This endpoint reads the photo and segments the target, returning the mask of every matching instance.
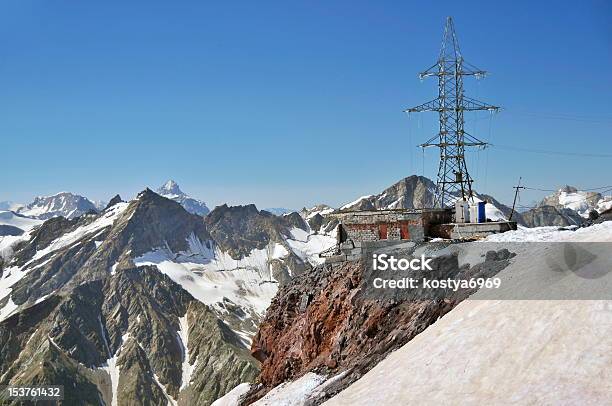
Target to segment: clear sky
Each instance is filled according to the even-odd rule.
[[[221,2],[195,1],[57,1],[5,0],[0,3],[0,199],[28,202],[35,196],[69,190],[96,199],[108,199],[117,192],[129,198],[146,186],[155,187],[173,177],[187,193],[214,205],[255,202],[259,207],[300,207],[320,202],[336,205],[376,192],[415,172],[435,179],[438,151],[428,150],[424,157],[416,145],[436,134],[434,116],[408,118],[401,110],[435,98],[435,80],[418,81],[417,73],[435,63],[446,15],[453,15],[463,54],[468,61],[492,73],[486,80],[466,82],[466,93],[505,109],[491,119],[486,113],[467,115],[467,130],[485,141],[513,147],[576,153],[612,154],[612,27],[612,7],[610,1],[498,2],[335,1]],[[493,148],[470,155],[468,163],[479,191],[489,193],[509,204],[519,175],[531,187],[555,188],[566,183],[588,188],[612,184],[610,158],[546,154]],[[526,193],[523,203],[542,196]]]

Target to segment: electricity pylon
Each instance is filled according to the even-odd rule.
[[[482,110],[497,112],[500,108],[479,101],[464,95],[463,86],[463,76],[485,77],[486,72],[475,67],[464,60],[461,54],[452,18],[448,17],[446,22],[441,50],[438,61],[426,71],[419,74],[420,79],[432,76],[438,76],[438,98],[415,107],[405,110],[406,113],[432,111],[439,113],[439,133],[426,142],[420,145],[422,148],[436,146],[440,148],[440,160],[436,188],[434,207],[445,207],[452,204],[458,197],[468,200],[472,197],[472,186],[473,180],[470,176],[465,161],[465,147],[477,146],[486,147],[486,143],[467,133],[464,128],[464,112]]]

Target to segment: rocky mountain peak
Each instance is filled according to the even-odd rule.
[[[210,211],[204,201],[195,199],[189,196],[182,191],[179,186],[174,180],[170,179],[163,185],[156,190],[158,194],[164,197],[175,201],[179,203],[190,213],[202,216],[207,215]]]
[[[291,229],[296,226],[286,216],[277,216],[265,211],[259,211],[254,204],[234,206],[224,204],[215,208],[205,219],[206,226],[213,238],[223,250],[230,253],[236,259],[248,255],[254,249],[264,249],[270,241],[283,241],[283,235],[288,235]]]
[[[183,191],[181,190],[179,186],[174,180],[170,179],[163,185],[157,189],[157,193],[161,195],[171,195],[180,196],[185,195]]]
[[[379,194],[364,196],[352,202],[346,204],[339,209],[344,210],[364,210],[387,209],[408,209],[415,208],[432,207],[434,198],[435,188],[435,184],[424,176],[413,175],[400,180]]]
[[[150,188],[147,187],[142,191],[137,194],[137,200],[144,200],[155,199],[156,197],[160,197],[157,193],[153,192]]]
[[[109,202],[104,209],[105,210],[119,203],[124,202],[119,194],[116,194]]]

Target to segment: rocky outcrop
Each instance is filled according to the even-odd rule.
[[[312,371],[325,375],[347,371],[334,385],[326,389],[326,396],[333,394],[360,377],[392,351],[407,342],[449,311],[474,291],[458,292],[439,298],[410,293],[390,298],[365,295],[365,269],[360,262],[346,262],[339,264],[327,264],[295,278],[276,295],[254,340],[251,349],[253,356],[262,362],[262,371],[258,379],[259,386],[255,387],[248,396],[246,404],[260,397],[273,387]],[[507,252],[490,252],[480,265],[459,267],[456,256],[441,257],[442,278],[462,278],[492,276],[508,265],[511,254]]]
[[[586,220],[572,209],[564,208],[560,208],[553,206],[541,206],[532,209],[526,212],[522,213],[523,222],[529,227],[556,226],[563,227],[575,225],[580,225]]]
[[[296,226],[294,217],[277,216],[265,211],[259,211],[254,204],[239,206],[229,206],[225,204],[215,208],[205,219],[206,225],[212,237],[221,249],[229,253],[234,259],[249,255],[253,249],[264,249],[271,242],[280,242],[284,240],[284,236],[290,235],[290,230]],[[299,225],[303,227],[304,223],[300,221]]]
[[[110,208],[119,203],[124,202],[119,194],[116,194],[108,203],[105,207],[104,210],[106,210]]]
[[[433,207],[434,197],[436,188],[434,183],[427,178],[422,176],[413,175],[399,181],[382,192],[378,194],[362,198],[341,208],[343,210],[362,210],[385,209],[407,209],[416,208]]]

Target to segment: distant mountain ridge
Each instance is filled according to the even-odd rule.
[[[97,208],[95,204],[85,197],[68,192],[61,192],[51,196],[40,196],[35,198],[33,202],[24,207],[18,209],[18,213],[25,216],[38,219],[45,220],[55,217],[61,216],[70,219],[78,217],[88,212],[92,211],[96,212]]]
[[[552,206],[561,209],[570,209],[578,213],[581,217],[588,218],[590,212],[594,210],[600,213],[608,209],[612,208],[612,196],[603,196],[601,193],[593,191],[581,191],[571,185],[566,185],[554,193],[544,198],[538,205],[539,207],[546,206]]]
[[[433,207],[436,186],[431,180],[423,176],[412,175],[397,182],[380,193],[373,195],[363,196],[354,201],[341,206],[339,210],[364,210],[387,209],[403,209]]]

